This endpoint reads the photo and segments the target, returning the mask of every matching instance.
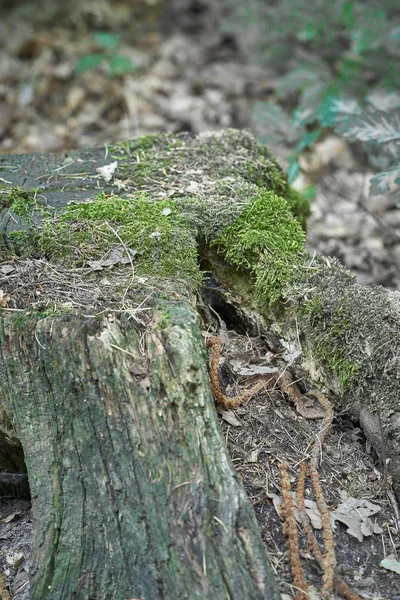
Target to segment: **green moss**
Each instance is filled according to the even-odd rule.
[[[238,219],[230,226],[213,242],[226,260],[237,268],[248,270],[255,280],[255,290],[260,302],[269,304],[279,299],[284,289],[288,283],[296,266],[301,263],[305,240],[305,234],[298,222],[291,213],[287,201],[270,191],[261,190],[258,194],[249,204]]]
[[[6,235],[2,232],[0,232],[0,262],[6,261],[10,254],[11,254],[7,243],[7,239]]]
[[[10,319],[15,326],[24,331],[29,324],[34,324],[36,321],[36,312],[31,310],[20,311],[15,313],[11,315]],[[1,309],[0,312],[1,315]]]
[[[160,149],[164,151],[167,150],[171,150],[182,145],[182,143],[179,138],[171,133],[161,133],[157,134],[150,134],[139,136],[133,140],[132,145],[132,149],[134,153],[140,151],[144,152],[156,147],[159,152]]]
[[[143,191],[128,199],[100,193],[93,202],[69,205],[66,210],[55,219],[49,219],[43,224],[38,243],[40,249],[50,260],[62,260],[70,266],[77,267],[87,266],[88,261],[103,261],[113,247],[129,248],[134,265],[136,275],[142,277],[150,276],[159,279],[179,279],[185,281],[189,289],[194,290],[200,286],[202,280],[197,261],[197,250],[194,231],[180,214],[176,205],[172,200],[153,202]]]
[[[231,129],[221,133],[205,134],[200,137],[201,141],[199,145],[197,158],[199,166],[203,166],[213,179],[217,180],[229,177],[234,178],[237,184],[241,179],[257,186],[274,192],[278,195],[284,196],[287,188],[287,179],[285,174],[276,162],[275,158],[267,148],[261,144],[252,136],[245,132]]]
[[[299,315],[302,319],[302,324],[306,330],[311,332],[309,338],[312,353],[317,362],[322,366],[328,375],[337,377],[341,386],[341,392],[345,393],[351,386],[359,371],[355,355],[349,351],[348,338],[351,333],[351,309],[347,295],[338,295],[333,306],[324,294],[313,296],[299,306]]]
[[[175,135],[171,133],[163,132],[162,133],[141,135],[133,139],[108,145],[108,149],[111,156],[117,156],[121,157],[124,154],[129,157],[137,155],[148,155],[149,151],[161,154],[165,152],[172,151],[177,148],[181,147],[183,143],[179,135]]]
[[[36,315],[38,319],[43,319],[48,317],[59,316],[67,314],[74,313],[74,309],[70,306],[65,306],[67,305],[62,306],[53,304],[44,309],[37,311]]]
[[[24,230],[19,230],[11,231],[6,235],[0,232],[0,261],[4,261],[9,259],[14,256],[23,257],[34,256],[37,251],[37,229],[34,227]]]
[[[153,186],[155,181],[161,181],[167,177],[172,165],[172,159],[164,157],[164,158],[157,160],[150,160],[144,159],[136,162],[130,163],[127,172],[129,171],[135,183],[139,188],[149,184],[150,182]]]
[[[122,142],[108,147],[111,158],[118,161],[118,172],[131,179],[137,189],[149,186],[149,184],[153,186],[155,181],[161,181],[166,179],[173,164],[172,154],[174,149],[182,145],[181,141],[171,134],[165,133],[161,134],[151,134],[138,137],[131,141]]]
[[[284,196],[286,191],[287,185],[284,173],[276,163],[268,157],[263,156],[262,152],[260,147],[260,153],[258,159],[253,161],[249,162],[247,167],[249,176],[248,180],[255,183],[259,187],[264,187],[275,192],[278,195]]]
[[[336,376],[340,382],[341,388],[341,392],[344,393],[351,387],[351,384],[358,372],[358,366],[346,355],[346,351],[342,348],[336,348],[331,345],[335,343],[334,337],[330,340],[325,338],[318,341],[316,341],[313,347],[315,359],[323,364],[328,374],[332,374]]]
[[[316,335],[312,343],[312,348],[313,356],[320,365],[323,366],[328,375],[336,376],[340,383],[342,393],[344,393],[349,389],[357,374],[359,369],[356,363],[348,357],[347,352],[339,336],[337,336],[332,332],[325,332],[324,334]]]
[[[9,317],[14,325],[24,332],[29,325],[33,327],[38,321],[47,317],[58,316],[75,312],[73,308],[68,306],[60,306],[53,304],[41,309],[30,309],[22,310],[14,313]],[[6,312],[8,310],[0,308],[0,315],[2,311]]]
[[[16,230],[9,233],[7,237],[7,249],[9,255],[26,256],[30,255],[34,252],[35,244],[35,231],[27,230]]]
[[[34,227],[28,226],[28,233],[7,234],[6,244],[11,252],[21,255],[45,256],[73,267],[88,267],[88,261],[102,261],[114,247],[121,248],[121,242],[136,253],[133,259],[136,277],[150,278],[141,291],[151,293],[164,280],[180,282],[180,288],[171,288],[180,294],[189,289],[198,289],[201,279],[197,262],[196,241],[202,247],[217,240],[222,252],[229,245],[226,238],[232,225],[232,239],[236,239],[236,231],[247,219],[245,252],[241,254],[234,244],[229,256],[232,264],[245,270],[254,259],[251,271],[260,301],[268,297],[268,302],[277,299],[290,275],[304,242],[304,238],[290,210],[303,225],[308,209],[305,199],[289,189],[286,177],[270,152],[246,131],[229,130],[203,134],[195,138],[185,134],[155,134],[108,146],[108,159],[118,160],[118,167],[115,179],[109,185],[117,184],[119,197],[101,194],[94,200],[69,205],[64,213],[54,216],[36,213]],[[129,263],[108,269],[114,273],[121,266],[120,280],[132,270]],[[121,294],[114,297],[124,297],[127,284]],[[170,209],[170,214],[163,214],[163,209]],[[137,291],[130,288],[132,297]]]
[[[305,230],[306,220],[310,213],[310,203],[305,197],[290,186],[287,181],[286,176],[280,168],[277,163],[271,161],[271,159],[265,159],[261,153],[260,160],[251,162],[248,166],[249,180],[255,183],[259,187],[264,187],[269,190],[274,191],[276,194],[285,198],[293,214],[299,221]]]
[[[109,155],[118,158],[124,155],[128,157],[132,157],[137,156],[141,157],[145,155],[149,156],[157,154],[160,155],[167,152],[172,152],[182,146],[183,142],[179,135],[163,132],[165,133],[150,134],[139,136],[131,140],[108,145]]]
[[[35,201],[40,188],[25,189],[20,187],[0,188],[0,208],[4,208],[8,209],[14,213],[12,219],[12,230],[5,234],[0,232],[0,260],[4,260],[14,255],[23,256],[30,255],[34,250],[34,242],[36,225],[42,216],[46,213],[46,209]]]
[[[246,132],[235,130],[227,130],[222,133],[202,134],[195,140],[186,134],[175,135],[167,133],[142,136],[134,140],[109,146],[109,151],[112,158],[118,161],[118,172],[122,174],[135,185],[136,189],[150,189],[158,185],[175,197],[183,197],[182,206],[187,200],[190,205],[192,198],[184,193],[185,187],[194,183],[200,188],[196,195],[203,204],[212,203],[215,211],[214,221],[218,220],[220,211],[216,205],[217,188],[230,188],[226,194],[222,189],[219,205],[226,213],[228,208],[235,208],[239,203],[244,205],[258,192],[258,188],[265,188],[288,200],[289,206],[304,228],[306,218],[309,213],[309,204],[305,198],[290,188],[286,176],[268,149]],[[206,232],[203,225],[201,234],[207,239],[212,239],[212,235]],[[242,197],[241,190],[247,186],[247,199]],[[229,222],[231,222],[238,216],[236,209]],[[193,218],[195,212],[189,206]],[[201,210],[203,216],[208,211]]]
[[[36,196],[38,192],[38,189],[25,189],[21,187],[13,187],[9,188],[4,188],[0,190],[0,207],[9,208],[19,217],[26,218],[36,207]]]
[[[288,184],[286,189],[284,193],[284,196],[289,205],[291,211],[294,215],[299,221],[304,229],[306,228],[306,222],[308,217],[311,213],[310,202],[305,196],[295,190]]]

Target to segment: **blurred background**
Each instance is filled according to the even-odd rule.
[[[313,202],[309,225],[309,248],[340,258],[364,284],[377,283],[400,290],[400,5],[398,0],[252,0],[112,0],[65,1],[43,0],[2,0],[0,10],[0,153],[55,152],[118,141],[154,131],[197,132],[231,127],[248,129],[273,150],[293,185]]]

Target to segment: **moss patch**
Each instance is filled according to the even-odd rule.
[[[400,340],[397,309],[388,300],[387,291],[377,286],[360,286],[353,275],[344,269],[336,259],[317,256],[301,271],[297,272],[297,278],[292,282],[288,295],[296,315],[298,327],[308,341],[308,351],[327,374],[335,376],[341,384],[341,389],[337,392],[351,392],[354,397],[367,408],[374,410],[377,404],[377,398],[382,398],[381,412],[383,421],[398,409],[398,398],[400,391],[400,379],[395,374],[399,366]]]
[[[237,268],[247,270],[254,276],[256,293],[260,301],[269,304],[279,299],[292,276],[293,270],[302,260],[302,253],[304,249],[305,235],[299,223],[293,216],[286,201],[273,192],[261,190],[258,196],[254,198],[244,210],[241,216],[216,239],[214,243],[227,261]]]
[[[0,209],[5,209],[11,217],[10,217],[13,227],[7,235],[0,231],[0,260],[7,259],[15,255],[29,255],[33,250],[32,240],[34,229],[41,217],[45,212],[45,208],[37,203],[37,195],[40,190],[35,188],[29,189],[25,189],[17,186],[8,188],[4,187],[0,187]]]
[[[203,248],[217,239],[222,252],[231,226],[233,239],[247,219],[248,247],[242,257],[235,251],[229,255],[232,263],[239,268],[242,258],[253,257],[257,260],[251,273],[255,280],[259,298],[277,299],[304,242],[304,237],[293,215],[303,224],[308,207],[301,196],[290,190],[286,177],[270,152],[246,131],[228,130],[221,132],[205,133],[195,137],[184,134],[175,135],[167,133],[142,136],[130,141],[109,145],[107,157],[101,152],[80,151],[70,156],[71,164],[60,165],[51,158],[46,163],[48,170],[40,170],[40,177],[54,187],[53,197],[46,186],[47,214],[33,207],[34,219],[28,226],[26,217],[20,217],[0,242],[0,251],[5,260],[16,254],[23,257],[44,258],[60,263],[63,268],[91,268],[89,262],[106,260],[115,249],[122,250],[124,262],[96,271],[80,271],[92,281],[98,281],[107,300],[115,286],[117,270],[120,285],[125,287],[112,301],[123,298],[129,284],[131,297],[142,298],[151,293],[154,298],[161,288],[187,295],[201,288],[201,276],[198,265],[196,243]],[[96,168],[115,160],[119,163],[114,178],[105,185]],[[132,271],[124,246],[134,253],[135,282],[131,285]],[[251,229],[258,239],[251,242]],[[25,208],[23,203],[19,207],[20,215]],[[104,191],[96,196],[99,185]]]
[[[0,233],[0,254],[1,260],[9,258],[15,255],[20,256],[31,255],[34,251],[34,246],[32,243],[34,235],[33,231],[15,230],[17,231],[12,231],[6,236]]]
[[[117,160],[119,173],[131,179],[137,189],[149,188],[148,186],[154,187],[155,182],[165,181],[168,177],[176,159],[174,155],[176,149],[183,145],[179,137],[169,133],[162,133],[160,134],[151,134],[137,137],[133,140],[118,143],[109,146],[109,153],[111,158]]]
[[[93,202],[69,205],[65,211],[56,218],[45,221],[37,243],[39,248],[49,260],[62,261],[70,267],[86,267],[89,261],[105,261],[111,249],[117,247],[124,252],[125,258],[128,251],[135,268],[135,275],[142,277],[154,277],[160,280],[167,279],[182,280],[191,292],[199,288],[202,280],[197,261],[197,250],[194,232],[179,212],[173,200],[154,202],[144,193],[140,192],[130,198],[124,198],[99,194]]]
[[[309,203],[305,198],[290,188],[286,176],[269,150],[246,132],[235,130],[229,130],[222,132],[205,133],[193,138],[186,134],[176,135],[165,133],[141,136],[132,141],[109,145],[109,157],[118,161],[118,171],[134,184],[137,190],[148,190],[160,185],[178,197],[184,193],[186,187],[194,182],[206,191],[207,196],[215,194],[214,185],[230,181],[230,194],[235,196],[237,188],[252,184],[256,192],[260,187],[270,190],[287,199],[292,212],[304,226],[305,220],[309,213]]]
[[[344,295],[331,313],[332,305],[326,302],[326,298],[318,295],[300,305],[299,312],[303,319],[302,323],[312,334],[312,351],[314,357],[330,376],[334,375],[339,379],[342,393],[346,393],[360,368],[349,354],[349,350],[346,342],[351,329],[351,318],[349,314],[348,298]]]
[[[306,226],[307,219],[311,212],[310,201],[304,196],[300,193],[295,190],[288,184],[284,194],[284,196],[289,206],[291,211],[301,224],[304,230]]]
[[[8,208],[18,216],[24,218],[28,217],[36,207],[36,197],[38,190],[36,189],[25,189],[21,187],[13,187],[11,188],[2,188],[0,191],[0,207],[4,208]]]

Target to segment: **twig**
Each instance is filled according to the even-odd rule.
[[[135,276],[135,271],[131,255],[128,249],[123,241],[117,232],[113,229],[111,225],[106,221],[105,223],[108,227],[114,234],[120,242],[122,245],[129,259],[131,265],[132,271],[132,279],[130,284],[127,288],[122,298],[122,302],[124,301],[130,287],[133,284]]]

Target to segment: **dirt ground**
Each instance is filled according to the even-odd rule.
[[[69,10],[46,10],[53,4],[43,0],[38,3],[4,2],[0,24],[0,153],[63,151],[71,148],[99,145],[155,131],[188,131],[193,133],[230,127],[245,128],[262,137],[264,125],[252,118],[253,102],[274,98],[279,77],[252,56],[251,31],[235,26],[233,0],[170,0],[167,6],[156,0],[105,2],[69,3]],[[400,212],[389,197],[367,198],[368,170],[359,158],[358,148],[347,146],[332,132],[303,159],[303,180],[296,185],[317,184],[317,190],[308,227],[309,248],[338,257],[365,284],[377,283],[400,291]],[[379,566],[382,558],[400,559],[399,515],[390,497],[390,485],[359,428],[344,415],[336,415],[331,433],[321,449],[321,482],[332,511],[353,497],[359,501],[355,509],[361,521],[347,507],[341,521],[336,520],[335,538],[338,574],[363,598],[400,600],[400,575]],[[287,462],[294,482],[300,463],[308,457],[318,424],[300,417],[278,386],[271,394],[261,393],[246,405],[221,415],[221,425],[233,461],[255,508],[260,528],[284,593],[293,598],[286,540],[276,508],[280,494],[278,463]],[[27,501],[6,499],[0,507],[0,563],[6,578],[0,587],[3,600],[8,596],[2,585],[9,586],[12,599],[29,599],[29,549],[31,526]],[[247,385],[259,374],[256,367],[272,368],[282,361],[295,370],[304,392],[312,386],[305,373],[297,372],[287,348],[268,345],[267,340],[232,330],[227,333],[220,374],[230,394]],[[78,75],[74,70],[79,59],[98,50],[92,32],[111,29],[122,32],[118,52],[129,58],[136,70],[121,77],[111,77],[102,66]],[[314,587],[312,597],[318,598],[322,575],[302,539],[301,552],[308,582]],[[272,148],[284,166],[291,149],[287,148]],[[306,498],[313,498],[308,486]]]
[[[374,458],[361,430],[344,414],[335,415],[333,427],[321,448],[319,472],[326,500],[334,516],[339,511],[345,515],[344,519],[335,522],[336,572],[361,598],[398,598],[400,593],[400,577],[381,568],[380,561],[388,556],[397,556],[399,549],[398,523],[395,511],[386,493],[384,475]],[[288,465],[294,492],[301,462],[309,460],[311,447],[319,430],[319,422],[306,419],[299,415],[282,389],[275,385],[272,393],[261,392],[246,404],[234,410],[221,410],[221,426],[235,467],[243,481],[256,513],[262,534],[283,592],[292,597],[296,591],[292,588],[288,556],[287,541],[284,536],[277,505],[281,501],[279,464],[283,462]],[[286,348],[272,348],[264,338],[241,335],[232,330],[227,334],[220,374],[232,397],[247,388],[263,367],[284,366],[292,370],[302,392],[307,395],[312,386],[306,373],[290,365],[291,356]],[[321,587],[321,571],[305,542],[304,535],[300,535],[300,551],[311,597],[316,598]],[[312,512],[316,509],[311,485],[309,481],[306,488],[306,503],[311,500],[309,516],[314,524]],[[318,542],[322,542],[321,531],[319,527],[315,531]],[[348,510],[349,502],[358,505],[354,512]]]

